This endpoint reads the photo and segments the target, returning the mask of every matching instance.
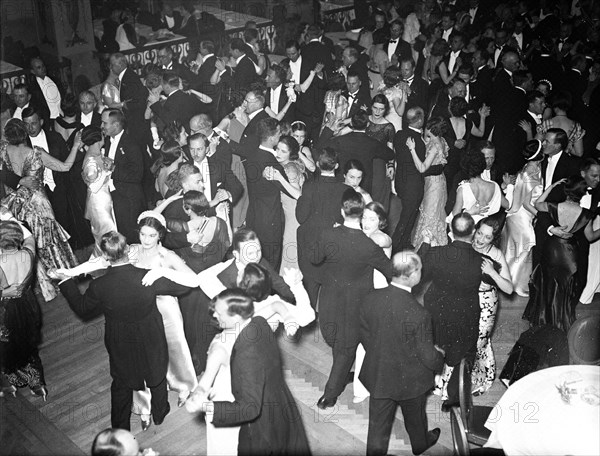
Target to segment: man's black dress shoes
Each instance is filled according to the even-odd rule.
[[[164,420],[169,413],[170,411],[170,404],[167,404],[167,408],[165,414],[159,419],[155,418],[154,421],[155,425],[161,425],[164,421]]]
[[[337,398],[329,399],[324,396],[323,396],[318,400],[317,405],[320,409],[326,409],[332,407],[336,404],[337,400]]]
[[[413,452],[413,454],[417,455],[421,454],[429,449],[435,445],[439,439],[441,432],[440,428],[436,428],[428,432],[428,446],[423,451],[419,452]]]

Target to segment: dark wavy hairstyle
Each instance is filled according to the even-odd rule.
[[[280,137],[279,142],[285,144],[288,148],[290,154],[289,159],[293,161],[299,159],[299,153],[300,147],[296,139],[289,135],[285,135]]]
[[[172,139],[169,139],[163,143],[160,149],[160,154],[162,162],[164,166],[168,166],[172,164],[181,157],[182,153],[183,153],[182,148],[178,142]]]
[[[433,117],[428,120],[426,125],[426,129],[430,131],[433,135],[437,137],[441,137],[445,135],[448,129],[448,125],[446,121],[443,117]]]
[[[5,139],[12,145],[18,145],[26,143],[28,135],[25,125],[22,120],[16,119],[10,119],[6,124],[4,128]]]
[[[159,236],[159,240],[163,240],[167,232],[166,227],[162,225],[162,223],[153,217],[145,217],[139,221],[138,226],[138,232],[140,232],[143,227],[147,226],[152,228],[156,230]]]
[[[378,226],[380,230],[384,230],[388,224],[387,218],[387,214],[384,207],[381,203],[373,201],[369,203],[365,206],[365,210],[367,209],[373,211],[378,216],[379,220],[379,224]]]
[[[201,216],[205,216],[210,209],[210,204],[205,195],[198,191],[190,190],[183,194],[183,208],[186,210],[190,210],[197,215]]]
[[[587,190],[587,184],[584,178],[579,175],[575,175],[568,178],[564,185],[565,196],[575,202],[579,202]]]
[[[342,198],[342,208],[345,216],[350,218],[357,219],[361,218],[365,207],[364,200],[361,194],[357,192],[352,188],[348,188],[348,189],[344,191]]]
[[[386,96],[382,94],[378,94],[373,97],[371,102],[371,106],[376,103],[382,104],[385,108],[384,115],[385,117],[389,112],[390,108],[390,104]]]
[[[100,128],[95,126],[90,125],[82,129],[81,139],[84,145],[89,146],[103,140],[102,132]]]
[[[467,179],[471,179],[478,176],[482,174],[486,167],[486,162],[485,158],[482,153],[477,150],[470,149],[465,152],[462,156],[460,161],[460,165],[462,169],[466,175]]]
[[[245,320],[252,317],[254,313],[254,307],[252,298],[243,290],[239,288],[230,288],[223,291],[212,300],[209,308],[214,311],[214,308],[217,301],[224,301],[228,308],[227,312],[230,315],[240,315]]]
[[[475,226],[475,231],[477,231],[482,225],[486,225],[492,227],[492,236],[493,236],[491,244],[497,247],[499,247],[500,242],[500,238],[502,230],[502,224],[498,218],[494,216],[490,216],[482,219],[477,222]]]
[[[259,264],[257,263],[250,263],[246,265],[238,287],[245,291],[254,301],[259,302],[267,298],[270,294],[272,287],[272,282],[268,270]]]
[[[452,116],[457,117],[463,117],[467,113],[468,109],[468,105],[466,100],[462,97],[454,97],[450,100],[449,107],[449,112]]]

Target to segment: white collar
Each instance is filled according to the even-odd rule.
[[[119,73],[118,78],[121,83],[122,81],[122,77],[123,79],[124,74],[127,70],[127,68],[126,68],[121,72]]]
[[[525,89],[519,86],[516,86],[514,87],[523,91],[523,93],[527,93]]]
[[[175,93],[181,89],[178,88],[172,92],[171,93],[167,95],[167,98],[174,94]]]
[[[359,90],[357,90],[357,91],[353,93],[349,93],[349,95],[348,93],[349,97],[356,98],[359,92]]]
[[[116,143],[118,144],[124,132],[124,130],[123,130],[117,134],[113,137],[110,138],[110,143]]]
[[[259,149],[261,149],[270,153],[274,156],[276,156],[276,151],[274,149],[268,148],[262,145],[259,145]]]
[[[282,82],[281,84],[280,84],[274,88],[271,88],[271,92],[274,93],[277,91],[281,91],[281,90],[283,86]]]
[[[250,114],[248,114],[248,118],[251,120],[252,119],[260,112],[264,110],[264,108],[260,108],[259,110],[255,111]]]
[[[540,119],[541,121],[542,114],[536,114],[532,112],[528,109],[527,111],[529,115],[535,119]]]
[[[458,53],[459,55],[461,51],[459,50],[457,51],[451,51],[451,54],[457,57],[458,55]]]
[[[320,37],[318,38],[314,38],[311,40],[309,41],[312,42],[319,42],[319,43],[321,42],[321,38]]]
[[[41,77],[36,76],[36,80],[42,82],[42,83],[46,82],[47,79],[49,79],[47,75],[43,78],[39,78]]]
[[[571,69],[581,75],[582,74],[581,71],[575,68],[573,68]]]
[[[548,157],[548,161],[551,162],[549,161],[553,162],[553,163],[558,161],[561,157],[563,153],[563,151],[558,152],[558,153]]]
[[[516,32],[512,34],[514,35],[512,36],[517,37],[522,36],[522,32],[517,34]]]
[[[420,134],[422,134],[422,129],[418,129],[414,127],[410,126],[409,125],[409,129],[410,129]]]
[[[213,54],[215,53],[210,53],[212,54],[207,54],[207,55],[203,57],[203,63],[209,58],[215,55]]]
[[[390,284],[391,285],[406,291],[410,293],[411,293],[412,289],[409,287],[396,283],[392,281]]]
[[[505,72],[506,71],[508,73],[511,78],[512,78],[512,75],[513,73],[505,68],[503,68]]]
[[[294,62],[295,61],[289,60],[290,67],[292,65],[301,65],[302,59],[302,55],[299,55],[298,59]]]
[[[41,129],[40,133],[35,137],[33,137],[29,136],[31,140],[32,140],[41,141],[39,140],[46,141],[47,143],[46,135],[44,129]]]
[[[246,57],[246,54],[243,54],[243,55],[237,58],[236,60],[236,64],[239,64],[241,60],[245,57]]]

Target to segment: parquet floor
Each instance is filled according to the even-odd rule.
[[[91,442],[97,432],[110,426],[109,410],[111,381],[108,368],[108,359],[103,342],[103,318],[84,324],[74,316],[63,297],[59,297],[53,301],[42,305],[44,320],[44,339],[41,350],[49,392],[48,401],[31,396],[27,390],[19,390],[17,398],[0,398],[0,455],[74,455],[89,454]],[[365,455],[366,433],[368,420],[368,401],[356,405],[352,403],[352,387],[348,386],[335,407],[325,412],[319,410],[315,405],[322,392],[331,364],[331,353],[321,336],[316,324],[312,324],[293,340],[279,334],[287,381],[299,405],[314,455]],[[142,447],[151,447],[163,455],[205,455],[205,427],[202,419],[176,407],[176,393],[169,393],[172,411],[161,427],[154,425],[146,432],[142,432],[138,418],[132,415],[132,431],[139,440]],[[527,325],[520,319],[526,300],[518,297],[502,298],[493,341],[499,373],[505,363],[509,351]],[[442,431],[439,443],[427,452],[431,455],[451,455],[452,442],[448,414],[440,412],[440,398],[431,395],[427,406],[430,428],[440,427]],[[412,455],[399,412],[390,447],[390,454]],[[486,395],[475,398],[475,404],[494,405],[506,389],[498,380]],[[600,313],[600,295],[596,295],[594,304],[580,307],[578,314]]]

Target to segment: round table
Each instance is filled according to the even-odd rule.
[[[600,366],[569,365],[549,368],[534,372],[517,381],[509,387],[491,413],[485,425],[492,432],[485,447],[502,448],[506,455],[600,455],[600,406],[584,404],[578,397],[573,399],[570,404],[564,402],[556,386],[574,371],[584,380],[577,385],[592,385],[600,392]]]

